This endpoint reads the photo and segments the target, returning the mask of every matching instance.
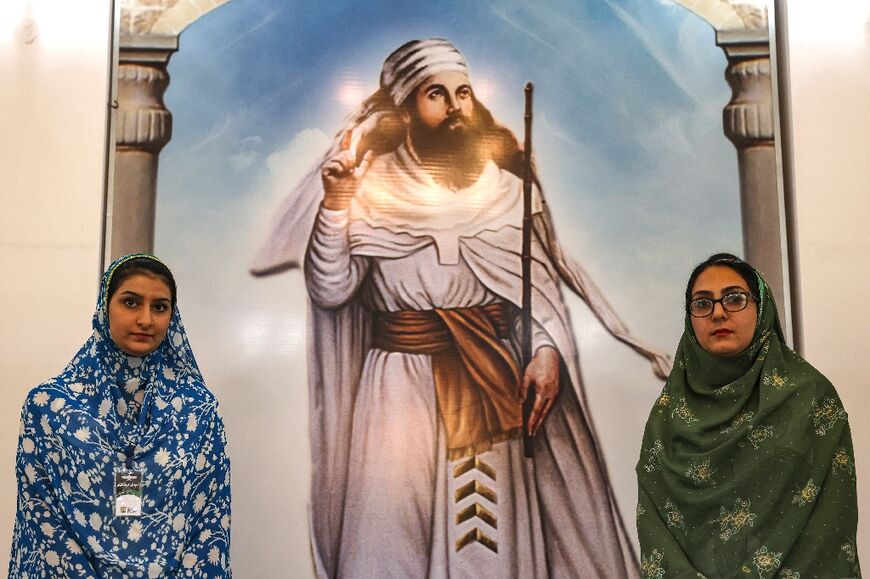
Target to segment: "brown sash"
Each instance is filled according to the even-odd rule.
[[[522,414],[519,390],[521,375],[518,363],[502,342],[508,335],[508,324],[503,303],[496,303],[479,307],[374,313],[373,346],[387,351],[431,355],[434,381],[438,406],[446,430],[448,459],[452,460],[488,450],[498,441],[522,436]]]

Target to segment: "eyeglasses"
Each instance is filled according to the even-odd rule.
[[[741,311],[747,307],[750,299],[758,301],[756,297],[747,292],[733,292],[723,296],[719,299],[701,298],[691,300],[688,305],[688,311],[692,317],[699,318],[709,317],[713,312],[716,303],[720,303],[724,311],[733,313]]]

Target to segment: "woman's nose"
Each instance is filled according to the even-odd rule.
[[[137,321],[139,325],[146,327],[152,325],[152,316],[149,308],[143,308],[139,316]]]
[[[721,304],[723,303],[716,301],[713,305],[713,310],[710,316],[714,319],[725,319],[728,317],[728,313]]]

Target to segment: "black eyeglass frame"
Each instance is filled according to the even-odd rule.
[[[748,291],[732,291],[718,299],[706,298],[697,298],[692,300],[686,305],[686,309],[690,316],[697,319],[701,319],[711,316],[715,310],[716,303],[718,303],[722,306],[723,310],[729,313],[735,313],[744,310],[748,305],[750,299],[758,302],[758,298]],[[742,307],[735,310],[729,309],[723,300],[733,295],[742,295],[748,298]],[[704,315],[695,315],[692,311],[692,304],[697,301],[701,301],[702,300],[707,300],[713,303],[712,304],[710,312]]]

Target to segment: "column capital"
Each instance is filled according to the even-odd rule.
[[[774,134],[774,122],[771,81],[771,69],[769,36],[766,29],[746,29],[744,30],[717,31],[716,42],[725,52],[728,62],[725,77],[732,90],[732,97],[724,111],[723,120],[725,135],[739,148],[773,144]]]
[[[770,53],[770,41],[768,28],[758,29],[716,30],[716,43],[725,53],[729,61],[739,59],[769,57]]]
[[[116,124],[116,145],[119,150],[134,150],[158,153],[171,139],[172,118],[163,101],[163,95],[169,83],[167,68],[170,57],[178,48],[178,37],[122,35],[119,48],[118,87],[118,110]]]
[[[121,34],[119,44],[119,64],[131,63],[136,64],[149,64],[166,66],[172,54],[179,50],[179,40],[177,36],[168,36]]]

